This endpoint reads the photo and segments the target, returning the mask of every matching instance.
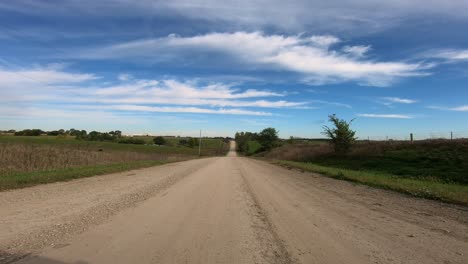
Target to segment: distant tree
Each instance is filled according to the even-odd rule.
[[[329,116],[329,120],[333,125],[333,127],[323,126],[324,131],[321,133],[329,137],[330,141],[333,146],[335,153],[342,154],[348,153],[352,146],[352,145],[356,140],[355,134],[356,132],[351,129],[350,126],[354,119],[353,119],[348,122],[344,119],[340,119],[334,114]]]
[[[40,135],[45,133],[45,132],[39,129],[26,129],[24,130],[15,132],[14,135],[17,136],[40,136]]]
[[[291,135],[287,142],[290,144],[294,144],[296,142],[296,138],[292,136]]]
[[[179,141],[179,145],[188,146],[188,140],[186,139],[180,139]]]
[[[165,145],[166,143],[166,142],[165,138],[161,136],[158,136],[154,138],[153,139],[154,144],[158,145],[162,146],[160,145]]]
[[[65,134],[65,130],[61,129],[59,130],[55,130],[46,132],[47,135],[52,136],[56,136],[63,135]]]
[[[271,128],[266,128],[259,133],[257,137],[257,141],[262,145],[263,150],[268,151],[272,149],[274,147],[278,140],[278,131],[274,128],[269,127]]]

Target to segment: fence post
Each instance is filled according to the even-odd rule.
[[[413,133],[410,133],[410,142],[413,143]]]

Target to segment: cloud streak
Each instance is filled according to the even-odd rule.
[[[143,0],[139,1],[125,0],[117,0],[95,1],[90,0],[72,1],[65,1],[59,5],[53,2],[43,1],[24,0],[5,3],[0,3],[0,10],[4,10],[25,13],[54,15],[64,17],[86,16],[93,18],[102,17],[147,18],[159,15],[169,15],[178,18],[182,17],[187,19],[198,20],[219,24],[228,23],[241,27],[272,27],[300,32],[310,28],[335,32],[351,31],[355,34],[379,31],[404,22],[408,17],[441,16],[460,18],[466,18],[468,6],[467,1],[431,1],[417,0],[407,1],[403,0],[383,1],[377,4],[370,0],[331,0],[326,2],[317,0],[292,0],[288,1],[274,0],[227,0],[223,1],[209,0],[173,0],[169,1],[157,0]],[[320,10],[319,12],[310,12]]]
[[[17,70],[0,70],[0,90],[2,94],[0,101],[5,104],[19,102],[26,105],[37,104],[73,104],[64,108],[79,108],[107,110],[172,113],[187,113],[212,114],[269,116],[273,113],[257,110],[261,108],[293,108],[300,109],[307,106],[308,102],[297,102],[285,100],[269,100],[268,98],[286,97],[286,93],[273,92],[268,90],[246,89],[237,88],[231,84],[218,83],[211,83],[201,84],[197,81],[189,81],[183,82],[173,79],[156,80],[152,79],[137,79],[127,74],[117,76],[118,82],[112,85],[101,84],[96,81],[100,78],[92,74],[85,74],[69,73],[63,70],[38,67],[32,70],[25,69]],[[242,108],[256,108],[254,110]]]
[[[238,63],[256,68],[297,73],[303,75],[308,82],[319,84],[354,81],[363,85],[378,86],[387,86],[404,77],[424,76],[430,74],[425,71],[433,66],[421,63],[411,63],[396,61],[387,61],[381,62],[363,58],[364,53],[370,48],[366,46],[347,46],[344,51],[339,49],[332,49],[333,44],[340,42],[338,38],[331,36],[315,36],[307,37],[299,35],[288,36],[278,35],[266,35],[260,32],[240,32],[232,33],[213,33],[189,37],[182,37],[175,35],[170,35],[162,38],[138,40],[82,52],[79,58],[98,59],[132,59],[139,58],[145,60],[149,59],[154,62],[163,61],[168,62],[180,56],[190,61],[190,54],[195,54],[208,56],[214,53],[226,56],[230,62]]]
[[[377,118],[394,119],[412,119],[413,117],[409,115],[397,114],[371,114],[365,113],[367,114],[358,114],[359,117],[373,118]]]
[[[468,105],[460,105],[462,106],[450,107],[432,106],[428,106],[427,108],[438,110],[450,111],[463,112],[468,112]]]
[[[426,53],[425,57],[433,58],[442,59],[452,62],[455,62],[468,61],[468,49],[442,49],[444,50],[439,50],[428,52]]]

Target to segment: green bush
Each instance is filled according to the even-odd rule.
[[[165,145],[166,143],[166,141],[164,137],[160,136],[153,138],[153,140],[154,144],[159,145]]]
[[[118,142],[118,143],[123,144],[133,144],[142,145],[146,143],[143,139],[132,138],[130,137],[128,138],[121,138]]]

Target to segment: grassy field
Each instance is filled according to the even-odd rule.
[[[11,173],[0,176],[0,191],[4,190],[28,187],[33,185],[49,183],[60,181],[64,181],[81,178],[118,172],[161,165],[167,163],[167,161],[158,161],[144,160],[142,161],[138,161],[124,162],[111,164],[77,167],[62,169],[41,171],[17,173]]]
[[[5,143],[32,144],[43,145],[64,146],[76,148],[93,149],[97,150],[101,149],[105,151],[122,151],[158,153],[164,153],[190,155],[198,155],[198,147],[194,148],[190,148],[185,146],[181,146],[177,144],[180,138],[165,138],[170,143],[166,146],[161,146],[153,145],[152,141],[153,137],[135,137],[144,139],[149,145],[119,144],[112,142],[105,142],[93,141],[77,140],[73,137],[47,136],[40,136],[36,137],[22,136],[0,135],[0,144]],[[208,156],[225,155],[229,149],[229,145],[221,140],[219,139],[202,139],[202,147],[201,156]]]
[[[264,156],[272,159],[309,162],[319,165],[344,169],[368,171],[393,175],[397,177],[436,181],[444,183],[456,183],[466,185],[468,184],[468,140],[458,140],[456,141],[423,141],[411,143],[405,142],[397,142],[391,143],[381,142],[359,143],[355,145],[350,153],[346,155],[335,155],[329,144],[305,145],[301,144],[285,145],[270,152],[265,154]]]
[[[351,181],[375,187],[397,191],[419,197],[441,200],[442,201],[468,205],[468,185],[452,184],[438,182],[427,180],[416,179],[397,177],[391,174],[372,171],[360,171],[323,166],[311,163],[304,162],[284,161],[275,161],[277,164],[288,167],[292,167],[304,170],[318,173],[338,179]]]
[[[280,160],[279,164],[298,168],[319,173],[341,179],[349,180],[381,188],[389,189],[410,194],[421,197],[429,198],[458,203],[468,204],[468,140],[426,140],[428,141],[404,142],[360,142],[354,145],[351,152],[345,155],[336,155],[328,144],[316,144],[302,143],[286,144],[267,153],[262,153],[263,157],[273,160]]]
[[[198,157],[198,146],[193,148],[178,145],[178,140],[171,144],[162,146],[148,145],[119,144],[112,142],[105,142],[78,140],[72,137],[50,136],[40,136],[36,137],[22,136],[0,135],[0,190],[22,187],[37,184],[89,176],[142,167],[146,167],[150,164],[156,165],[176,161],[185,160]],[[228,150],[228,144],[220,139],[203,139],[201,156],[212,156],[225,155]],[[149,144],[153,138],[146,137]]]

